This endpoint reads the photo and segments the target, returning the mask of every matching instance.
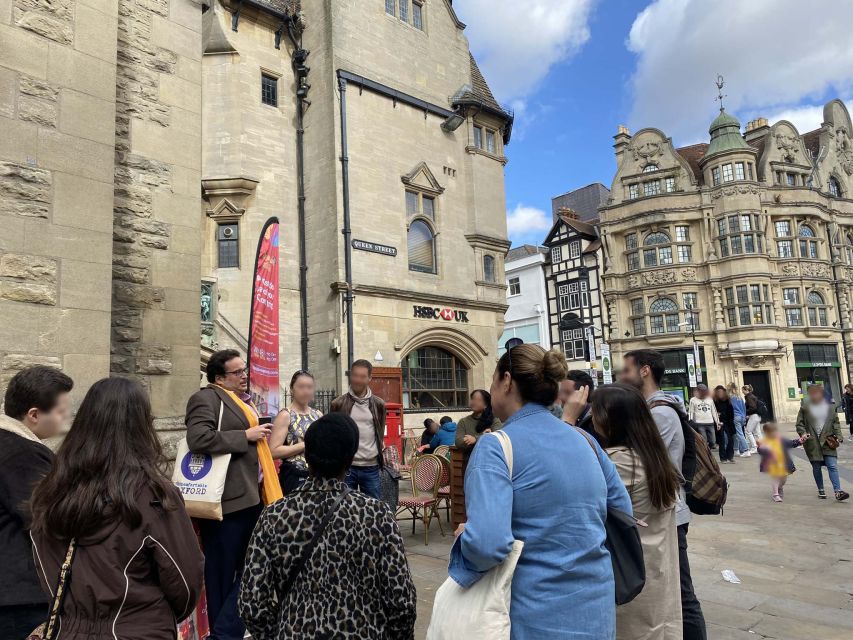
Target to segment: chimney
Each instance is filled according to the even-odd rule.
[[[744,137],[747,142],[765,136],[769,128],[768,118],[760,117],[747,122]]]
[[[617,164],[617,168],[621,166],[623,153],[630,143],[631,139],[630,133],[628,129],[625,125],[618,125],[617,133],[614,137],[615,142],[614,147]]]
[[[568,207],[559,207],[558,210],[558,215],[566,219],[579,220],[579,215],[572,209]]]

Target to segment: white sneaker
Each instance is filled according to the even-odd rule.
[[[751,455],[752,454],[757,454],[757,448],[751,448],[748,453]]]

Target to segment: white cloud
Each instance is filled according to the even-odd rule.
[[[649,126],[660,128],[681,144],[707,139],[707,126],[716,114],[714,81],[718,73],[726,78],[724,103],[728,111],[737,114],[743,123],[749,117],[783,115],[808,128],[818,127],[822,119],[819,107],[826,94],[848,96],[853,92],[853,41],[849,34],[849,26],[853,20],[853,2],[804,2],[800,0],[655,0],[635,18],[626,46],[639,58],[630,84],[634,98],[630,122],[633,129]]]
[[[552,223],[552,219],[551,215],[540,209],[519,203],[513,210],[507,212],[507,224],[508,234],[514,238],[525,238],[537,243],[543,239],[545,233],[550,230]]]
[[[553,65],[572,56],[589,38],[588,17],[595,0],[466,0],[454,6],[462,19],[467,25],[466,32],[479,66],[498,100],[523,108],[523,101],[539,84]]]

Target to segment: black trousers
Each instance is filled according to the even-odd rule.
[[[683,624],[683,640],[707,640],[706,626],[701,606],[695,594],[689,564],[687,550],[687,536],[689,524],[684,524],[677,527],[678,535],[680,578]]]
[[[211,633],[209,640],[243,640],[245,633],[245,626],[238,614],[237,604],[247,548],[256,523],[262,511],[262,504],[225,515],[222,521],[206,520],[198,520],[205,558],[205,583],[208,611]]]
[[[734,430],[730,431],[725,427],[720,431],[718,432],[720,443],[719,450],[720,460],[733,460],[734,454],[735,433]]]
[[[22,640],[28,637],[31,632],[41,624],[47,621],[48,613],[48,604],[42,604],[7,606],[0,607],[0,638],[12,640]]]

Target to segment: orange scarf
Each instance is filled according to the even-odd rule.
[[[283,498],[282,490],[280,485],[269,445],[267,439],[263,438],[257,441],[257,453],[263,476],[262,489],[261,493],[264,504],[268,505]],[[220,386],[223,391],[227,394],[243,412],[249,424],[249,429],[259,425],[258,417],[255,411],[233,392]]]

